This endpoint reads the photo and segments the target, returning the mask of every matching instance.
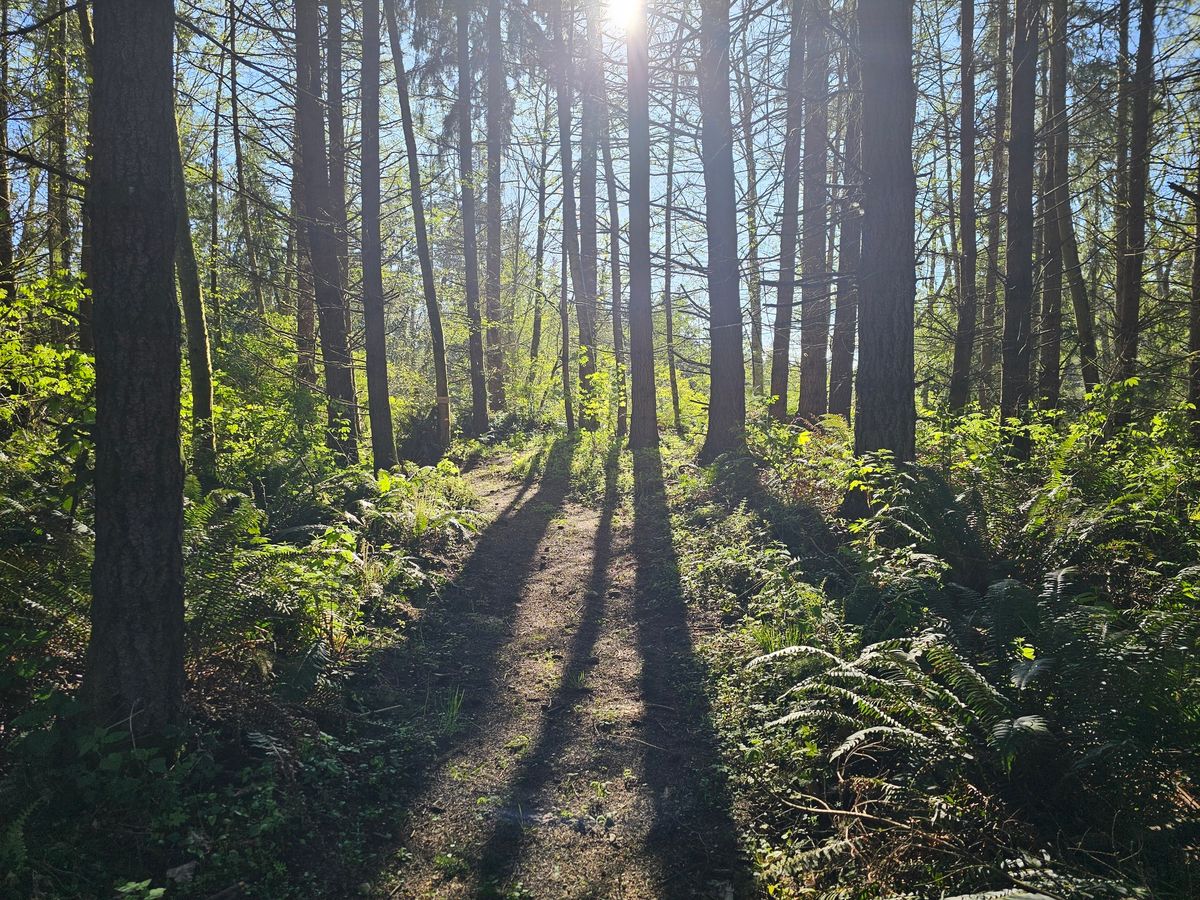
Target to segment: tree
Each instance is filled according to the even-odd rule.
[[[749,305],[752,391],[755,395],[762,395],[764,390],[763,373],[761,266],[759,255],[760,239],[758,228],[759,203],[758,192],[758,175],[755,146],[754,113],[755,101],[746,36],[749,26],[749,17],[741,35],[741,66],[738,71],[740,109],[743,143],[743,152],[746,170],[746,189],[744,199],[747,236],[747,281]]]
[[[975,0],[962,0],[960,22],[961,76],[960,137],[960,211],[961,255],[959,261],[957,322],[948,400],[951,410],[960,410],[968,403],[972,359],[975,342],[977,311],[976,276],[977,251],[976,246],[975,181],[975,65],[974,56]]]
[[[639,449],[657,446],[658,436],[653,348],[653,325],[651,304],[649,70],[647,20],[644,6],[640,4],[627,26],[629,137],[629,313],[631,378],[631,404],[629,442],[630,448]]]
[[[12,194],[8,163],[8,134],[9,112],[8,94],[9,74],[8,42],[0,41],[0,290],[4,295],[4,303],[14,303],[16,293],[16,274],[14,264],[14,225],[12,211]],[[9,20],[9,0],[0,0],[0,32],[7,32]]]
[[[374,469],[390,469],[397,461],[391,414],[388,378],[384,297],[383,289],[380,207],[379,85],[380,62],[380,0],[363,0],[363,46],[361,63],[362,171],[362,272],[368,399]]]
[[[213,375],[207,324],[199,271],[195,254],[188,208],[186,183],[176,120],[173,116],[173,206],[175,212],[177,233],[175,249],[175,265],[184,317],[191,391],[193,469],[202,489],[206,491],[216,486],[216,439],[213,418]]]
[[[505,107],[507,90],[504,62],[502,15],[502,0],[487,0],[487,103],[486,114],[487,148],[485,295],[487,320],[486,341],[487,392],[491,410],[502,411],[505,407],[504,382],[504,358],[501,326],[503,315],[501,304],[501,228],[502,224],[501,181],[502,158],[506,125]]]
[[[444,449],[449,448],[451,422],[449,400],[449,390],[444,337],[424,208],[422,179],[406,72],[394,0],[383,0],[390,39],[390,47],[395,75],[402,122],[410,189],[410,206],[412,211],[426,312],[430,327],[434,369],[439,446]]]
[[[1152,123],[1151,106],[1154,83],[1154,53],[1156,0],[1140,0],[1141,17],[1132,95],[1129,159],[1126,169],[1127,182],[1124,194],[1128,204],[1119,278],[1122,294],[1118,299],[1115,339],[1118,379],[1127,380],[1136,373],[1138,346],[1140,335],[1140,309],[1143,264],[1145,255],[1146,195],[1149,164],[1149,146]]]
[[[915,180],[912,145],[915,110],[915,90],[912,71],[912,5],[906,0],[878,0],[858,3],[859,42],[862,49],[862,106],[863,209],[859,315],[859,360],[856,389],[855,448],[858,453],[887,449],[899,463],[915,459],[914,355],[915,253]]]
[[[471,0],[458,0],[456,8],[458,87],[457,121],[458,133],[459,183],[463,239],[464,279],[469,335],[469,352],[472,404],[471,433],[478,436],[486,433],[489,427],[487,391],[484,373],[482,322],[480,315],[472,134],[472,105],[473,81],[470,52],[470,36]]]
[[[847,72],[848,94],[843,159],[843,175],[844,193],[842,198],[836,285],[836,308],[830,365],[829,412],[849,419],[852,406],[853,374],[859,295],[858,283],[861,245],[861,82],[859,74],[859,54],[855,35],[851,33],[851,44],[847,51]]]
[[[742,354],[742,304],[738,289],[737,201],[735,197],[733,171],[733,120],[729,100],[729,0],[700,0],[700,143],[704,158],[704,219],[708,238],[709,376],[708,427],[700,453],[701,461],[710,462],[721,454],[739,449],[745,441],[746,415],[746,364]]]
[[[1012,76],[1009,131],[1006,280],[1002,350],[1001,415],[1006,419],[1023,416],[1032,398],[1031,366],[1032,344],[1033,266],[1034,218],[1033,212],[1036,81],[1038,50],[1037,34],[1039,0],[1016,0],[1012,57]]]
[[[1006,137],[1008,121],[1008,49],[1009,35],[1008,0],[994,0],[996,27],[995,71],[996,103],[991,161],[991,179],[989,187],[989,206],[987,230],[986,266],[982,315],[982,334],[980,360],[979,401],[984,408],[993,402],[997,312],[999,305],[999,286],[1004,280],[1000,259],[1006,171]]]
[[[679,72],[676,68],[672,75],[667,142],[667,157],[665,178],[664,215],[663,276],[664,338],[674,431],[679,434],[683,433],[681,416],[674,328],[675,324],[675,307],[673,278],[674,268],[675,174],[679,91],[680,93]],[[676,36],[677,42],[681,32],[677,28]]]
[[[237,0],[230,0],[228,8],[228,41],[230,48],[230,130],[234,149],[236,200],[251,290],[256,311],[261,318],[267,314],[254,237],[251,226],[240,121],[240,110],[237,39],[238,29],[238,17]]]
[[[174,4],[168,0],[106,0],[95,9],[95,118],[92,210],[96,241],[93,278],[96,385],[95,458],[95,546],[92,579],[91,627],[83,690],[99,723],[120,723],[133,734],[157,733],[179,721],[183,687],[183,575],[182,571],[183,471],[180,449],[180,321],[173,273],[178,220],[173,187],[176,152],[173,97]]]
[[[773,346],[771,370],[771,401],[768,412],[775,418],[781,421],[787,417],[790,368],[790,351],[796,275],[796,251],[799,222],[799,191],[801,167],[801,142],[803,127],[803,85],[804,63],[802,0],[791,0],[790,42],[787,73],[787,106],[783,169],[783,194],[780,231],[780,257],[776,309],[773,330]]]
[[[829,275],[826,251],[828,218],[828,96],[829,58],[827,32],[829,24],[829,0],[811,0],[806,27],[806,58],[804,116],[802,236],[801,376],[798,415],[804,421],[814,421],[827,411],[827,359],[830,319]]]
[[[598,259],[597,168],[601,124],[600,83],[603,77],[599,55],[599,28],[595,7],[588,5],[585,26],[583,77],[581,83],[581,131],[579,177],[579,250],[582,291],[575,294],[579,337],[580,425],[593,430],[597,424],[593,409],[595,402],[594,380],[597,370],[597,341],[595,320],[598,304]]]
[[[342,290],[343,280],[334,223],[324,123],[321,105],[319,23],[317,0],[296,0],[297,121],[305,212],[326,388],[329,402],[328,445],[344,463],[356,463],[358,459],[358,430],[352,360],[348,349],[347,326]]]

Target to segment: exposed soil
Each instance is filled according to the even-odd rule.
[[[653,453],[636,461],[634,502],[618,497],[615,458],[611,460],[603,501],[592,507],[570,498],[568,472],[573,445],[563,440],[550,449],[544,475],[517,482],[502,464],[487,465],[470,476],[491,518],[460,573],[420,626],[433,663],[394,676],[400,691],[415,678],[428,700],[426,716],[440,716],[454,727],[443,754],[417,785],[400,827],[400,845],[375,881],[375,891],[391,897],[681,898],[690,897],[738,898],[752,895],[746,861],[739,852],[693,646],[700,624],[690,623],[682,600],[658,458]]]

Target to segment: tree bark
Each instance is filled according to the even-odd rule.
[[[69,100],[67,16],[64,9],[54,20],[50,44],[50,76],[53,107],[49,122],[50,158],[55,169],[49,173],[47,200],[48,204],[48,231],[49,271],[54,274],[70,272],[72,254],[68,202],[68,181],[61,173],[69,172],[68,145],[68,128]]]
[[[501,176],[505,121],[504,108],[507,92],[504,64],[502,22],[503,9],[502,0],[487,0],[487,107],[486,112],[487,152],[485,296],[487,321],[486,334],[486,355],[488,395],[491,411],[502,411],[505,407],[504,380],[505,369],[502,336],[501,281],[501,235],[502,221]]]
[[[546,301],[544,289],[545,243],[547,228],[546,204],[547,200],[547,171],[549,160],[550,123],[549,118],[549,97],[547,93],[545,113],[540,131],[540,157],[538,169],[537,206],[537,227],[535,249],[535,266],[533,287],[534,301],[534,313],[530,346],[530,363],[528,381],[531,385],[535,372],[534,362],[539,358],[542,332],[543,306]]]
[[[1047,91],[1047,102],[1044,120],[1046,124],[1046,158],[1041,194],[1041,310],[1039,328],[1038,402],[1041,409],[1057,409],[1061,391],[1062,293],[1062,261],[1061,242],[1056,204],[1058,200],[1057,180],[1059,175],[1056,168],[1059,120],[1055,117],[1052,91]]]
[[[560,359],[566,428],[569,433],[574,431],[575,426],[570,374],[570,331],[568,293],[568,264],[567,257],[564,253],[561,258],[560,273],[559,312],[561,333],[560,352]]]
[[[912,142],[915,108],[915,92],[912,69],[912,5],[906,0],[881,0],[859,4],[858,15],[862,65],[863,228],[860,285],[859,361],[856,393],[855,452],[888,450],[899,463],[915,459],[914,351],[915,255],[915,181]]]
[[[783,191],[780,231],[780,257],[771,366],[771,399],[769,410],[772,417],[781,421],[787,418],[790,371],[790,356],[794,299],[796,282],[796,254],[799,219],[799,189],[801,174],[801,143],[803,128],[803,89],[804,57],[803,0],[791,0],[790,44],[787,77],[787,105],[782,179]]]
[[[709,463],[722,453],[736,451],[744,446],[745,412],[745,371],[739,283],[739,269],[731,104],[730,99],[730,53],[729,0],[701,0],[699,87],[707,241],[710,353],[710,396],[707,433],[699,458]]]
[[[622,288],[620,242],[620,225],[616,178],[613,163],[610,138],[611,120],[601,134],[601,145],[608,210],[609,263],[610,271],[614,360],[614,375],[617,405],[616,437],[621,438],[626,435],[628,428],[628,402],[626,388],[626,358],[622,300]],[[602,107],[608,108],[607,96],[603,96]]]
[[[600,60],[598,55],[600,35],[594,5],[589,5],[587,12],[583,76],[581,86],[581,127],[579,192],[580,261],[583,291],[576,295],[577,325],[579,336],[579,365],[580,425],[588,430],[596,428],[594,378],[597,371],[596,315],[598,304],[598,264],[597,161],[601,123],[599,101]]]
[[[827,361],[830,332],[830,299],[827,257],[828,199],[828,79],[829,59],[827,29],[829,22],[829,0],[811,0],[806,26],[806,59],[804,116],[802,237],[801,376],[798,416],[805,421],[814,422],[827,411]]]
[[[1033,207],[1035,144],[1036,73],[1038,54],[1037,32],[1039,0],[1016,0],[1012,60],[1012,82],[1010,102],[1010,140],[1008,166],[1008,198],[1006,260],[1006,282],[1002,357],[1001,412],[1004,419],[1023,417],[1033,397],[1030,369],[1032,350],[1033,258],[1034,224]]]
[[[449,448],[451,423],[445,343],[424,209],[422,178],[415,136],[415,126],[413,118],[395,5],[395,0],[383,0],[390,40],[390,48],[395,72],[405,145],[410,189],[410,199],[427,317],[430,327],[434,369],[439,446],[444,450]]]
[[[321,103],[319,21],[318,0],[296,0],[297,115],[305,208],[326,388],[329,400],[329,424],[327,442],[343,464],[356,464],[358,460],[358,431],[352,361],[348,348],[342,277],[329,186],[329,172]]]
[[[960,22],[961,76],[960,136],[960,184],[959,209],[961,252],[959,263],[957,320],[951,380],[948,399],[951,410],[959,410],[966,406],[969,398],[971,369],[975,343],[977,311],[976,277],[977,263],[975,192],[975,67],[974,55],[975,0],[962,0]]]
[[[465,275],[465,289],[469,335],[469,352],[472,404],[471,435],[478,436],[485,434],[489,427],[487,392],[484,369],[483,326],[480,313],[472,129],[472,96],[473,80],[471,68],[469,31],[471,14],[471,0],[457,0],[456,23],[457,36],[458,98],[457,113],[459,172]]]
[[[1197,178],[1197,187],[1194,191],[1181,184],[1171,184],[1172,188],[1192,201],[1194,208],[1194,225],[1189,305],[1188,360],[1188,376],[1187,399],[1190,407],[1192,442],[1200,445],[1200,178]]]
[[[361,61],[362,219],[361,253],[368,404],[374,470],[389,469],[397,464],[396,449],[391,413],[388,379],[384,293],[382,278],[380,136],[380,0],[363,0],[363,40]]]
[[[639,5],[627,29],[629,136],[629,309],[631,382],[631,405],[629,447],[636,449],[658,446],[658,435],[653,347],[653,322],[651,302],[649,72],[647,17],[644,7]],[[670,163],[668,163],[667,190],[668,218],[670,214]],[[670,241],[668,233],[666,248],[669,261]]]
[[[1140,0],[1141,19],[1132,93],[1132,112],[1130,126],[1130,146],[1125,196],[1129,202],[1119,283],[1123,291],[1117,310],[1117,321],[1115,330],[1118,377],[1123,381],[1136,375],[1138,346],[1140,335],[1140,304],[1143,266],[1145,254],[1146,198],[1149,163],[1149,144],[1152,125],[1151,105],[1154,88],[1153,60],[1155,32],[1156,0]]]
[[[0,41],[0,291],[4,294],[3,303],[10,305],[16,301],[16,275],[14,263],[14,225],[12,211],[12,192],[8,166],[8,139],[9,105],[8,99],[9,73],[8,41]],[[9,27],[9,0],[0,0],[0,31],[7,32]]]
[[[180,449],[180,325],[173,270],[177,229],[174,195],[174,8],[170,0],[107,0],[97,5],[94,100],[96,111],[92,197],[95,232],[94,294],[96,367],[95,480],[95,557],[92,574],[91,630],[82,689],[99,723],[141,734],[160,732],[179,722],[183,687],[183,574],[182,570],[183,470]]]
[[[667,142],[667,159],[665,184],[663,292],[665,353],[667,358],[669,388],[672,407],[672,424],[677,434],[683,434],[681,416],[677,365],[674,334],[674,315],[675,311],[673,287],[674,255],[673,231],[674,221],[674,181],[676,153],[676,136],[679,89],[679,75],[677,70],[673,72]],[[680,35],[680,28],[676,34],[677,40]]]
[[[829,411],[849,419],[852,406],[853,372],[859,298],[859,278],[862,224],[861,219],[862,154],[861,139],[862,118],[858,47],[856,34],[852,34],[847,65],[848,101],[843,169],[844,194],[839,238],[836,307],[831,357]]]
[[[325,65],[326,87],[326,111],[328,119],[328,165],[331,212],[341,279],[340,289],[347,334],[351,333],[348,289],[349,273],[349,232],[346,193],[346,156],[343,55],[343,0],[326,0],[326,42]]]
[[[224,79],[225,50],[223,48],[218,58],[218,70],[214,89],[212,141],[210,158],[209,213],[209,301],[212,306],[212,345],[219,347],[222,342],[223,332],[220,305],[218,297],[220,245],[219,198],[220,168],[220,124],[222,91]],[[292,192],[294,201],[296,192],[298,167],[293,166]],[[294,137],[293,145],[298,144]]]

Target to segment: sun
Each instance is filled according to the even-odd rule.
[[[645,0],[606,0],[606,16],[611,23],[623,29],[627,29],[635,23],[643,12]]]

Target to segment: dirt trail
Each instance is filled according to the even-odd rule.
[[[458,733],[407,809],[400,852],[390,861],[384,894],[396,897],[674,898],[751,896],[714,749],[669,538],[669,523],[656,456],[639,462],[634,504],[618,500],[613,459],[603,502],[592,508],[569,499],[566,474],[572,445],[562,441],[550,450],[545,476],[518,483],[499,466],[488,466],[470,476],[492,519],[448,593],[437,628],[450,631],[427,639],[443,642],[434,689],[442,690],[442,715],[458,719]]]

